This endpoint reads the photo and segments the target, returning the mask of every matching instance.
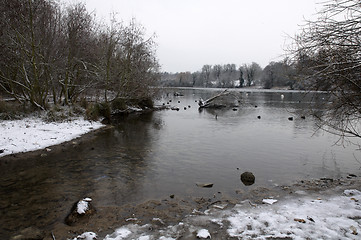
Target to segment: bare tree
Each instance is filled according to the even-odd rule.
[[[100,54],[100,61],[98,65],[98,73],[100,78],[99,81],[101,86],[104,90],[104,98],[107,103],[108,100],[108,91],[113,89],[113,87],[120,75],[121,69],[119,66],[120,63],[119,58],[119,52],[120,44],[122,37],[122,29],[123,27],[121,22],[117,21],[115,12],[111,16],[111,22],[109,26],[105,26],[103,31],[99,32]]]
[[[244,87],[245,80],[243,74],[244,76],[244,69],[241,65],[238,70],[239,70],[239,87],[242,88]]]
[[[93,15],[89,13],[83,3],[71,4],[62,9],[57,1],[47,0],[0,0],[0,55],[0,91],[10,94],[20,102],[28,102],[40,109],[46,109],[49,98],[52,95],[55,104],[62,102],[66,105],[75,103],[81,93],[87,94],[91,88],[104,89],[105,100],[108,100],[107,91],[112,90],[120,97],[129,98],[152,98],[153,88],[149,87],[155,85],[158,79],[158,62],[155,56],[156,46],[153,35],[145,39],[145,29],[133,19],[128,26],[116,21],[114,16],[110,26],[102,28],[94,20]]]
[[[251,63],[253,64],[244,64],[243,67],[244,68],[247,80],[247,85],[250,86],[255,84],[257,79],[262,71],[262,68],[257,63],[253,62]]]
[[[58,17],[59,9],[55,3],[51,1],[34,1],[30,0],[26,1],[1,1],[2,11],[1,20],[2,24],[1,35],[1,49],[2,59],[0,62],[0,86],[2,90],[10,94],[20,102],[29,102],[38,108],[45,109],[53,75],[51,65],[54,59],[54,50],[56,35],[58,31]]]
[[[210,82],[210,75],[212,70],[212,66],[210,65],[205,65],[202,67],[202,71],[201,73],[205,82],[204,85],[205,83],[205,87],[207,87],[211,85]]]
[[[294,89],[295,87],[299,88],[301,86],[295,85],[296,81],[295,70],[293,66],[288,63],[287,59],[285,59],[285,60],[277,62],[272,62],[267,65],[263,70],[261,78],[261,81],[265,89],[270,89],[274,87],[286,87],[286,86],[290,89]]]
[[[118,98],[119,97],[132,98],[136,98],[140,99],[145,98],[149,98],[154,94],[152,86],[156,85],[156,84],[160,78],[158,74],[159,66],[156,56],[156,44],[154,40],[155,36],[146,37],[145,28],[132,19],[129,24],[130,25],[123,26],[121,33],[121,38],[117,54],[119,59],[120,75],[115,85]]]
[[[219,82],[220,80],[220,76],[223,70],[223,67],[221,65],[217,64],[218,65],[214,65],[212,71],[214,75],[216,81]]]
[[[320,90],[329,92],[330,99],[327,105],[327,110],[321,115],[316,115],[322,122],[323,126],[327,126],[334,130],[333,133],[338,134],[342,137],[354,137],[361,138],[361,129],[360,125],[361,113],[361,22],[361,4],[359,0],[329,0],[324,4],[324,8],[318,12],[318,18],[312,21],[308,21],[299,35],[295,37],[295,45],[292,50],[292,54],[304,76],[304,82],[310,90]]]
[[[61,84],[61,89],[60,98],[63,99],[65,104],[75,102],[80,93],[84,92],[95,84],[95,78],[92,76],[95,70],[94,67],[97,62],[96,56],[96,51],[98,48],[96,44],[96,39],[94,35],[94,27],[95,23],[91,14],[87,12],[85,5],[82,3],[76,3],[76,4],[68,6],[64,15],[63,20],[64,41],[62,51],[63,58],[62,73],[58,74],[60,75],[59,83]]]

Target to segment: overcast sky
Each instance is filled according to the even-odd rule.
[[[158,42],[157,55],[163,71],[174,72],[191,71],[191,72],[200,70],[204,64],[221,64],[234,63],[238,65],[246,63],[257,62],[264,68],[270,61],[276,61],[283,58],[287,35],[293,36],[299,30],[305,19],[311,18],[320,7],[319,0],[84,0],[89,11],[95,11],[97,17],[107,20],[110,12],[117,12],[120,19],[127,22],[133,17],[147,29],[148,35],[157,34],[156,42]],[[71,2],[77,0],[67,0]]]

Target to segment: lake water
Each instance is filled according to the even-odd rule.
[[[298,180],[323,177],[336,178],[352,173],[358,174],[361,166],[360,162],[361,156],[354,145],[335,145],[338,137],[319,130],[315,120],[308,113],[307,109],[316,103],[327,104],[320,93],[314,94],[286,91],[234,91],[241,99],[240,106],[235,109],[204,109],[199,112],[197,100],[201,97],[206,100],[221,90],[189,89],[165,89],[160,103],[171,101],[169,106],[178,106],[180,111],[164,110],[142,115],[134,115],[118,120],[114,128],[101,132],[96,139],[81,147],[68,150],[61,154],[54,156],[24,160],[2,167],[0,179],[1,186],[0,195],[1,212],[0,223],[3,227],[3,235],[28,225],[33,221],[47,225],[63,220],[73,202],[87,196],[97,200],[97,206],[108,206],[142,202],[148,199],[158,199],[174,195],[182,197],[211,196],[217,192],[237,198],[236,189],[245,191],[260,186],[269,187],[285,184],[291,184]],[[248,187],[241,184],[240,175],[246,171],[252,172],[256,178],[255,184]],[[213,188],[198,188],[195,183],[213,183]],[[173,96],[174,91],[180,92],[185,96]],[[53,216],[50,221],[46,213]],[[288,117],[294,117],[291,122]]]

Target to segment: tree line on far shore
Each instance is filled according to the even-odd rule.
[[[263,70],[258,63],[253,62],[250,64],[244,64],[237,67],[237,64],[211,65],[204,65],[200,71],[192,72],[169,73],[165,72],[161,74],[161,82],[162,86],[175,87],[203,87],[226,88],[234,88],[253,87],[255,86],[267,89],[277,88],[296,89],[304,89],[304,88],[301,82],[297,80],[297,70],[295,65],[290,62],[286,57],[283,61],[269,63]]]

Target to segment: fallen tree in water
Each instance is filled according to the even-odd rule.
[[[206,100],[200,99],[198,102],[199,108],[220,108],[233,107],[237,107],[239,102],[240,102],[239,97],[233,92],[229,92],[227,89],[222,92]]]

